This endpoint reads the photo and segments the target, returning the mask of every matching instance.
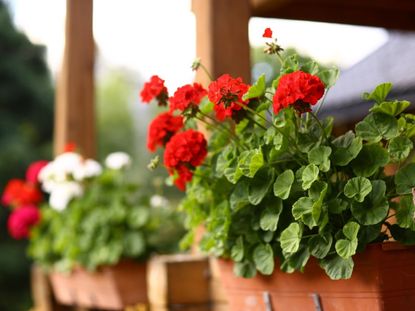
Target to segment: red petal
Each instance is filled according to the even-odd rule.
[[[272,38],[272,31],[269,27],[265,29],[263,35],[264,38]]]

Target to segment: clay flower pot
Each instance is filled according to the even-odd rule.
[[[276,269],[272,276],[257,276],[251,279],[238,278],[233,273],[233,262],[219,259],[219,263],[223,284],[228,296],[230,311],[264,311],[279,310],[302,311],[387,311],[414,310],[415,302],[415,248],[406,248],[394,242],[369,245],[365,251],[353,257],[355,266],[351,279],[332,281],[319,266],[316,260],[311,259],[306,266],[304,273],[296,272],[292,274],[288,274]]]
[[[104,266],[96,271],[92,272],[79,267],[73,270],[70,274],[58,272],[52,272],[49,276],[52,286],[53,291],[58,302],[68,305],[74,305],[88,308],[111,309],[123,309],[127,306],[141,303],[145,304],[148,302],[147,293],[147,285],[146,278],[147,264],[126,260],[112,266]]]

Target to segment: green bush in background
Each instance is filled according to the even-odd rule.
[[[16,176],[23,177],[25,169],[31,161],[50,157],[53,126],[53,90],[49,73],[44,57],[44,47],[32,44],[24,34],[16,30],[13,24],[7,7],[4,2],[0,0],[0,189],[3,189],[8,179]],[[27,310],[30,305],[29,273],[30,265],[26,255],[26,243],[9,239],[7,231],[7,223],[8,209],[0,207],[0,310],[8,311]]]

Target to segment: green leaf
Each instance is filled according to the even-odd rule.
[[[150,212],[148,208],[146,207],[134,207],[131,211],[129,217],[127,218],[129,226],[133,229],[139,229],[144,226],[147,222],[150,216]]]
[[[391,226],[390,225],[389,229],[393,238],[397,241],[405,245],[414,245],[415,243],[415,231],[409,230],[411,229],[401,228],[399,225],[395,224]]]
[[[401,197],[399,204],[396,211],[396,215],[397,223],[400,227],[405,228],[411,229],[411,230],[415,231],[415,208],[412,196],[403,196],[405,197]]]
[[[350,241],[351,240],[341,239],[337,241],[336,240],[335,248],[338,255],[345,259],[347,259],[354,255],[356,252],[357,247],[358,243],[357,239]]]
[[[204,114],[208,114],[212,112],[214,107],[214,104],[206,98],[200,102],[199,107],[200,111]]]
[[[248,205],[249,205],[248,193],[249,185],[249,184],[246,179],[241,179],[236,185],[230,196],[230,206],[232,210],[237,210]]]
[[[386,98],[390,91],[392,87],[392,84],[390,83],[384,83],[379,85],[378,85],[372,93],[364,93],[363,95],[363,99],[368,100],[373,100],[378,103],[382,103]]]
[[[284,253],[289,254],[290,254],[294,253],[298,251],[302,235],[302,230],[299,224],[295,222],[293,222],[284,230],[282,232],[280,236],[280,241],[281,247]]]
[[[353,202],[351,209],[352,214],[362,225],[372,225],[376,224],[380,222],[387,216],[389,209],[389,204],[387,199],[385,195],[386,187],[386,183],[382,180],[376,180],[372,181],[371,180],[372,190],[366,198],[363,203]]]
[[[257,270],[261,272],[262,274],[267,275],[271,275],[274,270],[274,261],[275,263],[272,247],[268,244],[262,244],[257,246],[254,250],[253,255],[253,259]]]
[[[144,253],[146,248],[146,245],[144,237],[142,233],[140,232],[130,232],[125,235],[124,240],[124,252],[126,256],[134,257],[138,257]]]
[[[395,137],[399,134],[398,127],[398,121],[392,116],[382,113],[370,113],[367,117],[356,125],[356,134],[364,140],[371,142],[379,142],[382,138],[389,139]]]
[[[257,172],[264,164],[264,160],[262,152],[260,148],[256,149],[242,152],[238,159],[238,168],[244,176],[250,177],[250,178],[254,177]]]
[[[352,258],[345,259],[337,255],[335,255],[329,258],[325,258],[320,261],[320,266],[324,269],[326,273],[332,280],[347,279],[351,277],[354,265]]]
[[[243,176],[241,170],[237,167],[229,167],[224,170],[224,174],[226,178],[230,183],[235,184],[237,183],[239,179]]]
[[[355,159],[361,150],[363,145],[362,144],[362,138],[355,136],[353,132],[350,131],[345,134],[333,140],[333,144],[336,148],[333,153],[332,160],[335,165],[344,166],[350,163],[354,159]]]
[[[330,169],[330,162],[329,158],[332,152],[331,148],[327,146],[317,146],[312,149],[308,154],[308,158],[310,163],[313,164],[318,165],[321,171],[326,172]]]
[[[393,161],[398,162],[405,160],[409,155],[410,152],[413,147],[413,143],[412,142],[408,137],[404,136],[398,136],[398,137],[391,139],[388,147],[388,151]]]
[[[286,258],[286,260],[282,263],[281,268],[281,270],[287,273],[291,273],[295,271],[295,270],[304,272],[304,268],[308,261],[310,256],[310,251],[308,247],[303,245],[301,245],[298,251],[295,253]]]
[[[288,198],[290,193],[291,187],[294,181],[294,174],[292,170],[288,169],[278,176],[275,182],[273,187],[274,193],[275,196],[280,198],[284,200]]]
[[[326,257],[332,245],[333,239],[331,233],[327,232],[321,235],[317,235],[310,238],[308,242],[308,246],[310,250],[312,255],[317,258],[322,258]]]
[[[318,167],[314,164],[310,164],[306,166],[302,174],[302,188],[305,190],[309,189],[311,187],[312,183],[318,179],[319,171]]]
[[[362,147],[362,149],[356,159],[353,160],[351,164],[354,172],[358,176],[369,177],[376,173],[379,169],[385,166],[389,161],[389,155],[387,151],[383,147],[378,144],[367,144]]]
[[[407,108],[410,106],[410,102],[406,101],[386,101],[379,104],[374,105],[370,110],[372,112],[379,112],[387,114],[393,116],[395,116],[401,113]]]
[[[328,204],[328,209],[330,213],[335,214],[340,214],[344,211],[349,208],[349,202],[345,199],[340,198],[336,198],[334,199],[329,201]]]
[[[342,230],[342,231],[346,238],[352,241],[357,239],[358,231],[359,233],[360,226],[359,224],[353,221],[350,221],[346,224],[345,224]]]
[[[299,66],[298,56],[295,54],[293,54],[285,58],[281,67],[281,73],[288,73],[293,72],[299,70],[300,67]]]
[[[309,74],[315,75],[317,74],[319,70],[319,66],[318,63],[312,60],[302,65],[301,70],[304,72],[311,73]]]
[[[292,209],[292,213],[293,215],[296,220],[302,220],[303,216],[307,214],[312,214],[314,201],[312,198],[306,197],[301,197],[294,203]]]
[[[249,202],[253,205],[258,205],[263,199],[267,194],[270,188],[274,181],[274,171],[270,169],[263,169],[258,172],[255,176],[252,181],[249,185],[248,192],[248,198]]]
[[[397,189],[397,193],[400,194],[409,194],[415,186],[415,163],[410,163],[404,167],[399,170],[396,174],[394,179]]]
[[[275,206],[269,206],[264,209],[261,214],[260,219],[260,228],[265,231],[276,231],[279,219],[280,214],[281,214],[283,208],[282,201],[279,199],[273,199],[277,201],[276,202]]]
[[[317,75],[322,81],[324,84],[326,88],[331,88],[336,82],[338,78],[340,73],[338,68],[329,68],[331,69],[326,69],[319,72]]]
[[[255,276],[256,274],[256,268],[253,262],[246,260],[245,261],[239,262],[234,263],[234,268],[233,270],[235,275],[241,277],[247,278],[251,278]]]
[[[344,193],[346,197],[355,199],[355,200],[359,202],[363,202],[364,198],[372,191],[372,185],[368,179],[363,177],[357,177],[350,179],[346,184],[344,189]]]
[[[237,262],[243,261],[242,260],[244,256],[244,249],[243,238],[244,237],[240,236],[236,239],[236,242],[234,246],[232,247],[231,252],[231,259]]]
[[[249,99],[256,98],[260,97],[265,94],[266,84],[266,79],[265,74],[262,74],[258,79],[248,90],[248,92],[243,95],[242,99],[245,101]]]

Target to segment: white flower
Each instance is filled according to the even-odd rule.
[[[62,175],[73,174],[83,163],[83,159],[79,154],[72,152],[66,152],[56,157],[54,161],[53,162],[55,175],[57,176]]]
[[[150,199],[150,205],[153,207],[166,207],[168,204],[169,203],[167,199],[164,197],[160,195],[153,195]]]
[[[73,176],[75,180],[82,181],[82,180],[100,175],[102,172],[102,166],[96,161],[91,159],[87,159],[77,167],[75,169],[73,173]]]
[[[115,152],[110,154],[109,154],[105,160],[105,164],[108,168],[116,170],[119,170],[129,166],[131,164],[131,160],[130,156],[126,153],[122,152]]]
[[[79,183],[71,181],[66,182],[56,183],[53,187],[49,199],[49,203],[52,208],[56,210],[61,211],[65,209],[69,203],[73,198],[82,196],[83,192],[83,188]]]

